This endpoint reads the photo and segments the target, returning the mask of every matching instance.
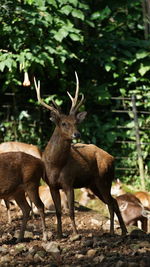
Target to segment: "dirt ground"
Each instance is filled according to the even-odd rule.
[[[108,219],[96,211],[91,210],[87,211],[76,211],[76,223],[79,231],[79,235],[73,236],[72,233],[70,220],[67,215],[63,215],[62,219],[63,223],[63,230],[65,237],[61,240],[57,240],[56,229],[56,218],[54,213],[46,213],[46,223],[48,235],[48,241],[42,241],[41,222],[39,216],[29,220],[27,228],[25,241],[23,243],[15,244],[15,237],[20,227],[21,219],[21,213],[17,210],[12,211],[12,224],[7,224],[7,215],[5,207],[1,206],[0,211],[1,220],[0,221],[0,267],[10,266],[25,267],[39,266],[54,267],[60,266],[65,267],[78,267],[82,266],[86,267],[97,266],[104,267],[108,266],[125,267],[134,267],[138,266],[142,267],[146,267],[150,266],[150,234],[147,234],[137,229],[129,228],[129,234],[125,236],[120,236],[120,229],[116,226],[115,235],[111,236],[109,233],[109,226]]]

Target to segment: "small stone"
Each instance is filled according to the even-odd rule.
[[[81,235],[77,234],[70,237],[70,239],[71,242],[74,241],[80,240],[81,239]]]
[[[3,246],[1,246],[0,249],[0,253],[4,254],[8,253],[8,249]]]
[[[85,247],[92,247],[93,245],[93,240],[91,239],[87,240],[83,243],[84,248]]]
[[[27,249],[25,245],[25,244],[20,243],[16,245],[15,245],[14,249],[19,252],[24,251],[28,250]]]
[[[93,261],[96,263],[101,263],[105,258],[105,257],[102,253],[101,255],[94,258]]]
[[[128,266],[127,263],[124,262],[120,260],[116,263],[115,267],[124,267]]]
[[[138,244],[139,246],[139,248],[144,248],[142,247],[150,248],[150,243],[147,241],[143,241]]]
[[[98,220],[93,218],[91,220],[91,224],[94,225],[100,226],[101,224],[102,223]]]
[[[97,251],[98,250],[92,249],[91,249],[87,251],[87,256],[90,257],[94,257]]]
[[[50,242],[42,243],[43,248],[48,252],[53,253],[59,253],[60,252],[59,245],[57,242],[51,241],[53,242]]]
[[[11,262],[12,258],[8,255],[3,255],[5,256],[1,256],[0,261],[0,263]],[[2,265],[1,264],[1,266],[2,266]]]
[[[145,235],[147,234],[143,231],[139,229],[137,229],[133,230],[130,234],[130,236],[134,238],[139,238],[147,236]]]
[[[39,250],[36,254],[40,256],[42,258],[44,258],[46,254],[46,251],[44,250]]]
[[[83,259],[84,257],[85,256],[81,254],[77,254],[74,256],[78,259]]]
[[[42,257],[38,254],[40,253],[36,253],[34,256],[34,261],[38,261],[37,262],[39,261],[43,261]]]
[[[27,231],[25,231],[25,233],[24,237],[27,238],[34,238],[34,236],[33,232]]]

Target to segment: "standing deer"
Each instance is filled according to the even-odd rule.
[[[12,141],[8,142],[4,142],[0,144],[0,155],[1,153],[10,152],[18,152],[20,151],[31,155],[37,158],[41,159],[42,157],[42,153],[40,149],[36,146],[31,144],[27,144],[22,142]]]
[[[10,152],[16,152],[20,151],[31,155],[37,158],[41,159],[42,157],[42,153],[38,147],[34,145],[30,144],[28,144],[21,142],[12,141],[8,142],[4,142],[0,144],[0,155],[1,153]],[[11,223],[10,205],[10,201],[8,200],[4,200],[6,206],[8,219],[8,223]]]
[[[23,152],[7,152],[0,155],[0,198],[6,200],[15,199],[15,200],[22,211],[23,215],[23,219],[21,228],[17,242],[23,241],[26,226],[31,208],[28,203],[25,196],[25,191],[30,199],[36,206],[41,217],[42,223],[43,235],[43,239],[46,239],[45,223],[44,212],[44,206],[42,202],[39,197],[38,190],[39,185],[41,177],[45,176],[45,170],[44,163],[39,159],[27,154]]]
[[[62,114],[54,101],[52,105],[48,105],[40,98],[40,82],[37,83],[35,79],[34,80],[38,101],[45,107],[51,111],[51,119],[56,125],[55,129],[43,153],[43,160],[45,164],[47,179],[55,206],[57,219],[57,229],[58,237],[61,238],[62,236],[61,207],[61,203],[59,189],[63,189],[65,192],[67,197],[69,210],[69,215],[72,222],[73,232],[77,233],[74,214],[74,188],[79,188],[83,187],[90,188],[93,193],[100,198],[103,202],[107,204],[110,214],[110,233],[114,234],[114,211],[119,219],[119,221],[123,235],[127,232],[126,227],[124,223],[116,200],[112,197],[110,193],[112,181],[114,178],[114,158],[108,153],[92,144],[89,145],[85,144],[79,144],[71,145],[72,139],[81,137],[77,129],[77,125],[85,119],[87,113],[83,112],[77,113],[78,109],[82,105],[84,98],[83,94],[78,104],[79,84],[77,75],[75,72],[76,78],[76,90],[74,99],[68,91],[72,104],[69,115]]]

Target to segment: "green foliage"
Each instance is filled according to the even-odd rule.
[[[144,40],[144,34],[142,6],[140,1],[123,1],[113,0],[109,1],[59,0],[4,0],[0,12],[0,34],[1,38],[0,57],[1,107],[0,106],[1,126],[0,136],[2,140],[19,140],[36,144],[43,148],[47,142],[53,128],[49,121],[48,113],[42,110],[37,104],[35,93],[33,89],[33,77],[36,76],[41,82],[42,93],[48,103],[52,98],[67,111],[69,106],[66,90],[72,92],[75,85],[74,71],[77,70],[80,82],[80,90],[85,94],[86,102],[82,108],[88,110],[88,117],[81,127],[83,142],[94,143],[108,151],[116,157],[117,174],[124,182],[140,184],[135,143],[135,136],[131,102],[127,100],[115,100],[111,97],[130,97],[134,93],[138,99],[136,103],[138,110],[148,111],[150,106],[149,95],[150,82],[149,78],[150,70],[150,40]],[[150,188],[148,181],[150,167],[149,162],[149,141],[150,115],[139,113],[140,133],[148,189]],[[22,86],[24,71],[28,71],[31,87],[27,88]],[[112,110],[123,109],[127,113],[113,113]],[[129,168],[120,172],[121,167]],[[6,97],[10,93],[14,97]]]

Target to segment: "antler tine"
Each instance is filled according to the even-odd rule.
[[[34,76],[34,83],[37,95],[37,100],[38,98],[39,103],[45,107],[50,110],[58,113],[58,110],[54,108],[54,107],[47,104],[41,99],[40,92],[40,81],[38,81],[38,85]]]
[[[82,104],[84,100],[84,94],[82,92],[81,97],[81,99],[77,106],[75,108],[75,114],[79,108]]]
[[[73,114],[76,113],[76,112],[81,105],[84,99],[84,95],[82,93],[82,97],[78,105],[77,104],[79,92],[79,81],[78,76],[76,71],[75,70],[76,84],[76,88],[75,95],[74,99],[68,91],[67,93],[70,98],[72,102],[72,104],[69,114]]]
[[[76,70],[75,72],[76,82],[76,86],[75,99],[75,105],[77,103],[79,92],[79,81],[78,76]]]

